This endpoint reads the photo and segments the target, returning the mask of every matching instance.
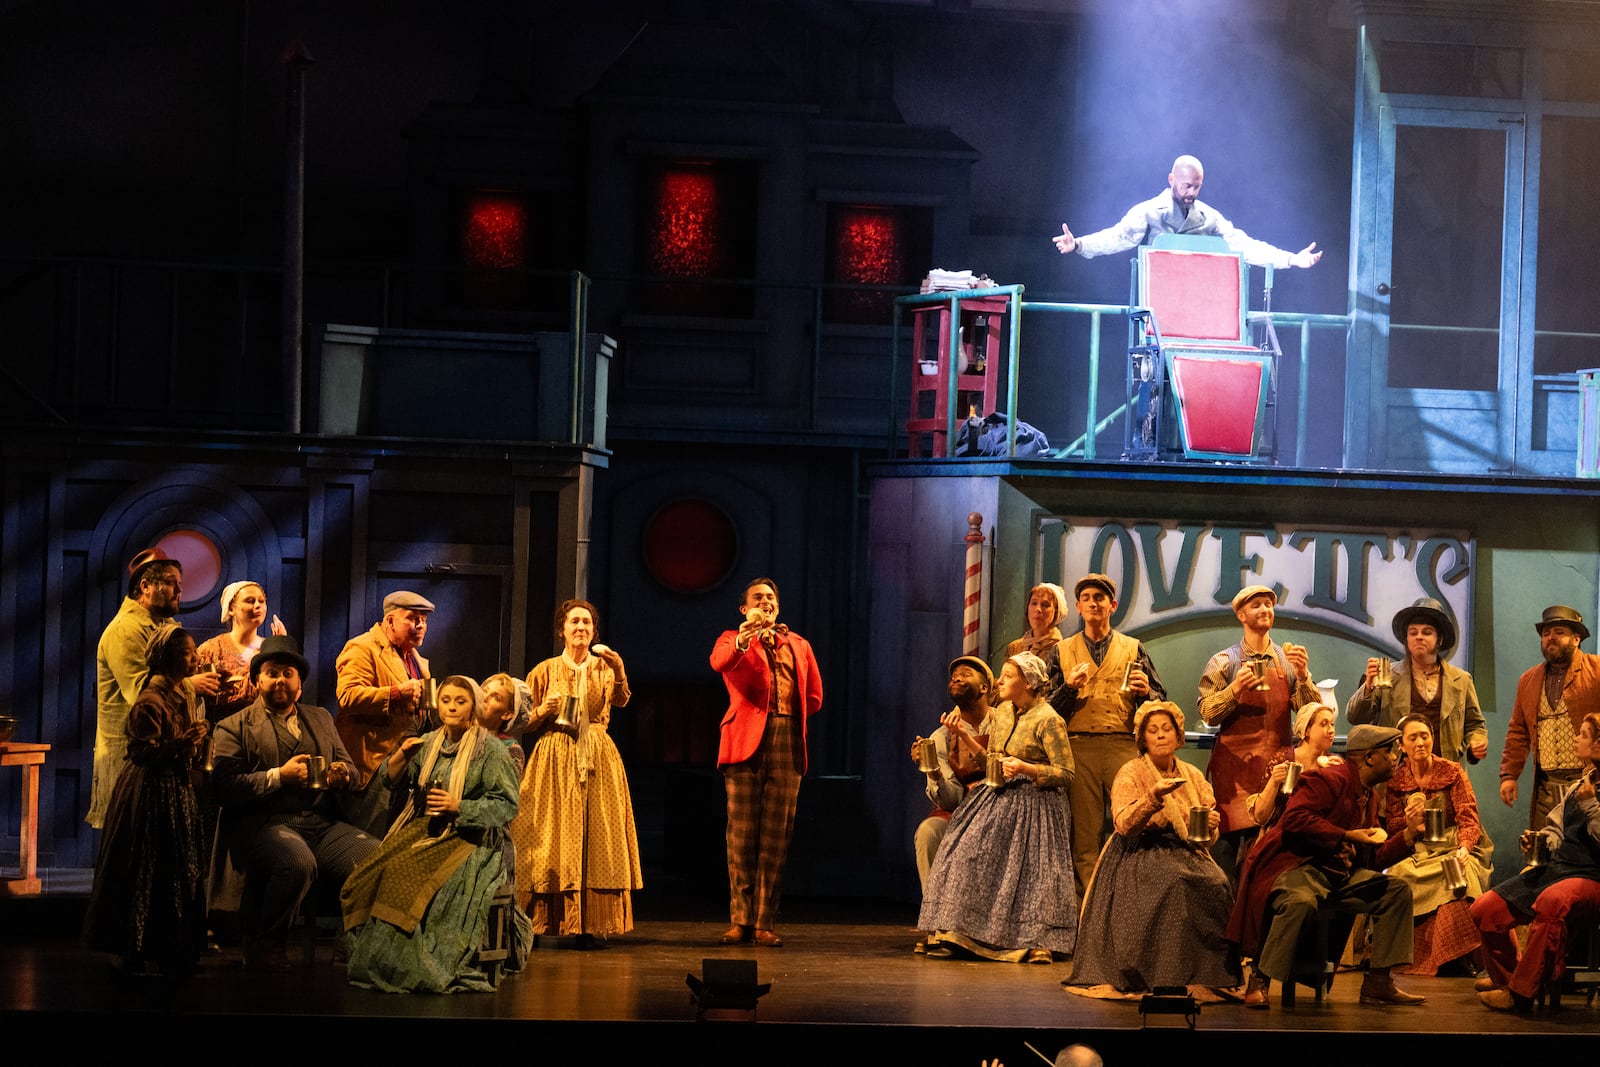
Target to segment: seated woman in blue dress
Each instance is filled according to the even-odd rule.
[[[1140,755],[1120,769],[1112,788],[1113,834],[1104,846],[1087,892],[1080,924],[1080,940],[1069,988],[1097,996],[1096,987],[1110,987],[1119,993],[1144,992],[1162,986],[1234,987],[1242,982],[1238,959],[1224,936],[1234,897],[1229,881],[1208,851],[1219,835],[1220,819],[1212,789],[1199,769],[1175,758],[1184,740],[1184,713],[1171,701],[1147,701],[1134,714],[1134,739]],[[1192,809],[1207,809],[1204,834],[1198,841],[1187,837]]]
[[[476,723],[483,696],[474,680],[452,675],[440,685],[437,704],[440,728],[407,740],[379,769],[377,777],[385,786],[406,789],[410,797],[378,851],[352,873],[341,894],[345,928],[350,936],[348,972],[352,984],[391,992],[489,990],[495,986],[478,960],[494,895],[511,877],[503,851],[507,826],[517,811],[519,782],[506,746]],[[512,904],[513,926],[507,970],[519,970],[532,940],[528,917]]]

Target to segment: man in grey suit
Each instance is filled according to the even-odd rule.
[[[288,931],[303,899],[319,878],[337,890],[355,867],[378,847],[379,840],[341,819],[335,793],[350,789],[353,765],[326,709],[298,703],[309,666],[292,637],[268,637],[250,663],[250,678],[259,691],[255,703],[219,722],[214,735],[214,791],[220,803],[219,842],[244,878],[242,917],[247,968],[280,972],[290,969],[285,949]]]

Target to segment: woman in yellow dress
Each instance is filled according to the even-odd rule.
[[[618,751],[608,732],[612,707],[626,706],[631,696],[621,656],[603,645],[593,644],[598,628],[598,612],[587,600],[567,600],[557,609],[556,632],[565,645],[562,654],[537,664],[527,677],[535,708],[529,733],[534,737],[521,785],[519,815],[512,825],[519,899],[524,900],[535,933],[578,935],[578,947],[588,947],[632,928],[631,894],[643,885],[628,779]]]

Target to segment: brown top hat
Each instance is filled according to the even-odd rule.
[[[158,562],[167,562],[177,567],[181,572],[182,566],[181,562],[169,556],[159,547],[149,547],[136,554],[130,561],[127,568],[130,580],[136,578],[145,567]]]
[[[1535,624],[1535,629],[1542,635],[1546,627],[1557,624],[1564,625],[1578,633],[1580,641],[1589,638],[1590,632],[1583,621],[1583,616],[1576,609],[1562,605],[1555,605],[1546,608],[1542,614],[1540,622]]]

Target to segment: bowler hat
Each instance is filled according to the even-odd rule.
[[[249,663],[249,676],[252,683],[256,681],[261,665],[268,661],[279,661],[288,663],[296,667],[303,682],[309,674],[309,663],[300,652],[298,644],[292,637],[285,635],[273,635],[264,639],[260,648]]]
[[[1542,614],[1541,621],[1535,624],[1535,629],[1542,635],[1546,627],[1557,624],[1564,625],[1578,633],[1580,640],[1586,639],[1590,636],[1590,632],[1583,622],[1583,615],[1573,608],[1561,605],[1546,607]]]
[[[1408,626],[1417,622],[1424,622],[1434,627],[1438,635],[1438,653],[1442,658],[1453,648],[1457,639],[1455,628],[1441,602],[1431,598],[1422,598],[1397,612],[1392,621],[1393,634],[1404,648]]]

